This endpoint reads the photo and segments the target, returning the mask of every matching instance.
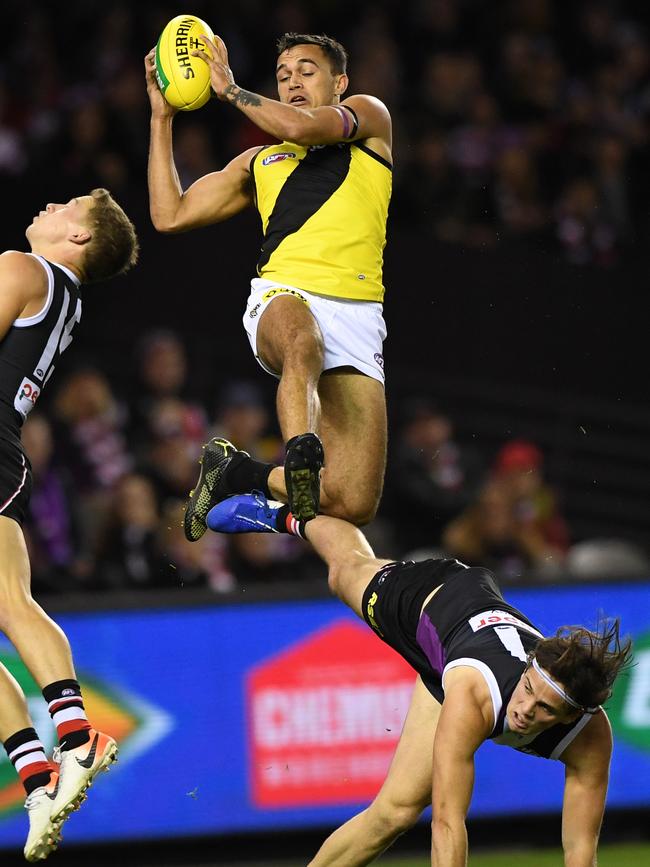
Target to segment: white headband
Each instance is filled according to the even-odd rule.
[[[590,708],[582,706],[566,693],[563,688],[544,671],[539,665],[535,657],[532,657],[532,666],[539,675],[556,693],[560,695],[565,702],[574,708],[590,714],[594,714],[599,710],[598,706]]]

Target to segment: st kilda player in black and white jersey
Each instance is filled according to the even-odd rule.
[[[432,804],[432,863],[438,867],[466,867],[468,850],[465,820],[472,796],[475,752],[487,740],[547,759],[559,759],[565,766],[562,831],[565,867],[594,867],[600,827],[604,810],[612,748],[611,728],[601,704],[610,696],[615,678],[631,657],[631,641],[620,641],[618,621],[601,623],[597,631],[575,626],[561,628],[554,636],[544,637],[523,613],[506,602],[488,569],[466,566],[455,559],[430,559],[418,562],[391,563],[376,557],[362,533],[348,522],[326,516],[298,522],[283,504],[267,501],[259,492],[222,499],[207,513],[207,526],[215,532],[286,532],[306,538],[328,566],[330,589],[411,665],[418,674],[402,732],[383,787],[370,805],[331,834],[310,862],[310,867],[367,865],[418,819],[425,806]]]
[[[63,204],[48,204],[33,220],[25,233],[32,252],[8,251],[0,256],[0,629],[10,640],[41,690],[57,732],[61,754],[60,765],[51,764],[29,716],[24,694],[12,675],[0,663],[0,739],[24,786],[30,827],[23,853],[28,861],[42,860],[57,846],[65,819],[81,802],[95,775],[114,760],[118,747],[112,738],[91,728],[88,723],[67,637],[31,596],[29,562],[22,526],[32,485],[30,465],[21,445],[21,426],[57,367],[58,361],[73,339],[74,331],[82,316],[81,284],[102,281],[125,271],[137,260],[138,243],[132,223],[106,190],[99,189]]]
[[[0,515],[15,517],[22,523],[31,488],[31,475],[28,458],[24,455],[20,442],[20,427],[36,403],[42,391],[56,367],[61,354],[72,342],[74,326],[81,320],[82,304],[80,278],[66,266],[47,261],[43,256],[16,253],[10,256],[31,255],[42,271],[47,287],[45,300],[40,310],[30,315],[20,316],[14,320],[0,344]]]

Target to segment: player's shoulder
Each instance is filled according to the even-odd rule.
[[[345,98],[340,104],[344,106],[348,106],[353,109],[364,108],[381,114],[390,120],[390,113],[388,108],[384,102],[377,97],[367,94],[354,94]]]
[[[457,665],[445,670],[443,677],[444,700],[443,707],[446,707],[448,712],[453,708],[453,712],[460,717],[466,717],[470,713],[481,721],[480,730],[484,739],[488,737],[495,724],[492,696],[484,675],[469,659],[466,664]]]
[[[0,276],[5,286],[9,283],[34,282],[43,282],[45,277],[42,265],[34,256],[20,251],[13,250],[9,250],[0,254]]]
[[[254,158],[263,150],[273,145],[270,144],[263,145],[256,145],[242,152],[231,161],[231,165],[236,165],[245,171],[249,171]]]
[[[612,749],[612,734],[611,725],[605,711],[601,708],[598,712],[592,715],[589,721],[581,730],[574,740],[561,755],[561,761],[567,765],[578,766],[595,762],[608,762]]]

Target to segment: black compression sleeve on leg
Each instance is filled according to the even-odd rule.
[[[255,460],[247,456],[243,456],[239,459],[239,455],[235,455],[227,468],[224,481],[230,493],[249,493],[253,491],[261,491],[267,499],[273,498],[268,488],[268,477],[276,465]]]

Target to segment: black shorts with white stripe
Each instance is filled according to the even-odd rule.
[[[32,490],[32,476],[31,465],[20,445],[11,438],[4,438],[0,430],[0,516],[12,518],[22,526]]]

